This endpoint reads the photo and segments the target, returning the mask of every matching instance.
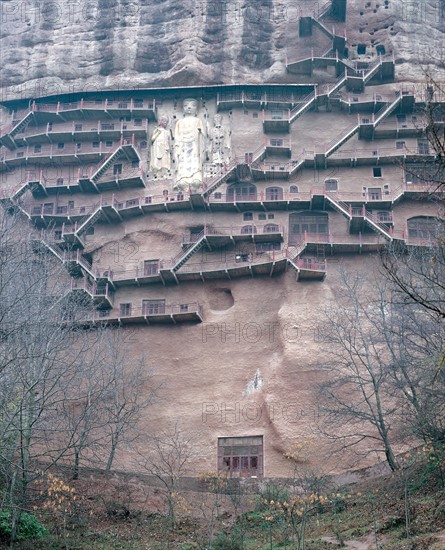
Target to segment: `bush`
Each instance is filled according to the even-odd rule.
[[[243,538],[236,530],[229,533],[224,532],[224,531],[216,533],[215,537],[211,544],[211,550],[242,550],[244,547]]]
[[[269,504],[271,501],[275,502],[283,502],[289,500],[289,493],[287,489],[278,483],[272,481],[268,481],[264,486],[260,488],[258,501],[257,504],[257,510],[261,510],[268,509]]]
[[[27,513],[22,513],[19,520],[16,536],[16,540],[19,541],[37,539],[43,538],[47,531],[47,530],[37,519],[34,515]],[[0,511],[0,537],[3,538],[10,539],[12,531],[12,519],[10,511]]]

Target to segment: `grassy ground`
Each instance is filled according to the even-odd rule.
[[[445,493],[442,479],[436,469],[424,464],[414,467],[403,475],[395,475],[342,488],[320,500],[316,495],[309,495],[294,505],[293,512],[299,511],[302,515],[288,513],[292,508],[293,499],[283,487],[258,495],[230,497],[216,493],[200,495],[181,494],[176,526],[172,528],[170,521],[162,513],[132,507],[128,494],[108,501],[96,494],[80,500],[76,508],[68,508],[69,512],[35,510],[49,531],[43,540],[17,543],[15,548],[26,550],[106,550],[110,549],[159,550],[169,549],[258,550],[301,549],[302,526],[304,522],[304,550],[323,550],[341,548],[360,550],[445,550]],[[158,495],[161,506],[163,497]]]

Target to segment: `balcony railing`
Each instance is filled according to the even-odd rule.
[[[149,305],[133,306],[122,311],[114,309],[102,311],[103,312],[95,312],[90,315],[85,317],[85,320],[96,320],[119,319],[145,317],[156,317],[163,316],[168,317],[189,314],[198,314],[202,319],[203,311],[202,305],[196,302],[191,303],[177,304],[159,304],[157,308],[151,309]]]

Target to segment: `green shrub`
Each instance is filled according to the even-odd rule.
[[[211,544],[211,550],[242,550],[244,547],[243,541],[243,537],[236,530],[232,530],[229,534],[223,531],[216,533],[215,537]]]
[[[47,529],[40,523],[34,515],[27,513],[22,513],[19,520],[16,536],[16,540],[19,541],[34,539],[40,539],[47,533]],[[10,511],[0,511],[0,537],[9,539],[12,532],[12,520]]]

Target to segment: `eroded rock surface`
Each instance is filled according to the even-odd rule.
[[[94,0],[75,2],[64,0],[36,3],[14,0],[2,2],[1,77],[4,98],[41,96],[83,90],[137,87],[199,85],[227,83],[295,82],[296,77],[285,72],[286,59],[298,59],[303,52],[298,36],[298,20],[301,15],[317,14],[321,4],[304,1],[297,4],[286,0],[265,0],[242,3],[231,0],[225,2],[185,0],[179,3],[173,0],[145,1]],[[336,31],[346,32],[351,57],[359,43],[367,44],[367,54],[374,54],[380,44],[389,55],[393,52],[404,80],[419,81],[423,77],[422,64],[435,63],[444,42],[444,0],[428,0],[417,2],[352,0],[348,3],[346,24],[327,20],[326,26],[336,25]],[[306,40],[306,46],[317,47],[322,39],[315,34]]]

